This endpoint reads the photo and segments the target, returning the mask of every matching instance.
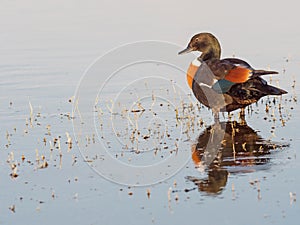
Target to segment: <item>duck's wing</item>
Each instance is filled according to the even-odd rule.
[[[241,102],[242,103],[246,101],[256,101],[260,99],[262,97],[268,95],[280,95],[285,94],[288,92],[284,90],[270,85],[268,85],[267,81],[260,77],[255,77],[250,79],[247,82],[233,85],[227,93],[228,94],[236,100]]]
[[[227,63],[235,65],[236,67],[240,67],[251,70],[251,75],[250,77],[266,75],[271,74],[278,74],[278,72],[277,71],[265,70],[260,70],[262,69],[257,70],[251,67],[250,64],[243,60],[236,58],[226,58],[222,60],[220,60]]]
[[[225,107],[220,110],[222,111],[226,111],[228,112],[233,111],[240,108],[243,108],[251,104],[256,102],[261,98],[268,95],[280,95],[288,93],[285,90],[269,85],[268,84],[263,78],[259,77],[255,77],[250,79],[246,82],[233,85],[227,93],[223,95],[228,95],[232,99],[232,103],[229,104]]]
[[[225,80],[233,83],[242,83],[246,81],[251,77],[253,69],[251,67],[248,63],[242,60],[234,58],[227,58],[221,60],[217,59],[213,59],[206,62],[209,67],[215,76],[216,80]]]
[[[213,85],[213,89],[218,93],[222,94],[225,93],[230,90],[231,87],[236,84],[241,83],[247,82],[248,80],[252,78],[257,77],[268,74],[277,74],[277,72],[275,71],[260,70],[256,70],[251,67],[249,63],[248,63],[243,60],[236,58],[226,58],[215,62],[214,66],[210,66],[213,72],[218,74],[218,81]],[[216,67],[215,69],[213,68]]]
[[[254,69],[250,66],[250,64],[243,60],[236,58],[224,58],[226,59],[222,59],[221,61],[231,64],[235,65],[237,68],[238,66],[250,69]]]

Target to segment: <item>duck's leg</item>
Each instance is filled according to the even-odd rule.
[[[240,124],[242,125],[246,125],[245,114],[245,108],[241,108],[241,110],[239,114],[240,120]]]
[[[217,123],[219,122],[219,113],[220,112],[217,111],[213,112],[214,118],[214,122]]]
[[[232,120],[232,116],[231,112],[228,112],[228,121],[231,121]]]

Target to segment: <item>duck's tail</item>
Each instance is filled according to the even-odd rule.
[[[288,92],[282,89],[269,85],[267,85],[266,88],[265,92],[269,95],[278,95],[287,94]]]
[[[274,74],[278,74],[278,72],[276,71],[260,70],[253,70],[252,72],[252,76],[258,76],[267,75]]]
[[[262,81],[263,81],[264,85],[262,86],[264,90],[261,91],[268,95],[280,95],[288,93],[288,92],[282,89],[269,85],[261,78],[258,79]],[[252,77],[256,77],[257,80],[260,76],[264,75],[277,74],[279,73],[277,71],[261,70],[253,70],[252,73]]]

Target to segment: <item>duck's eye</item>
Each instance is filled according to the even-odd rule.
[[[199,40],[199,38],[195,38],[195,41],[198,42]]]

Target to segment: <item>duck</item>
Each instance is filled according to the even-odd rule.
[[[266,80],[261,77],[263,75],[278,74],[278,72],[269,70],[255,69],[247,62],[238,58],[225,58],[221,59],[221,44],[213,34],[206,32],[196,34],[192,37],[186,48],[177,54],[181,55],[195,51],[202,53],[195,60],[191,62],[187,71],[187,82],[197,100],[207,107],[212,109],[215,119],[219,120],[219,112],[227,112],[229,113],[238,109],[241,109],[240,116],[244,118],[245,114],[245,107],[257,102],[260,99],[265,96],[272,95],[282,95],[289,92],[286,91],[268,84]]]

